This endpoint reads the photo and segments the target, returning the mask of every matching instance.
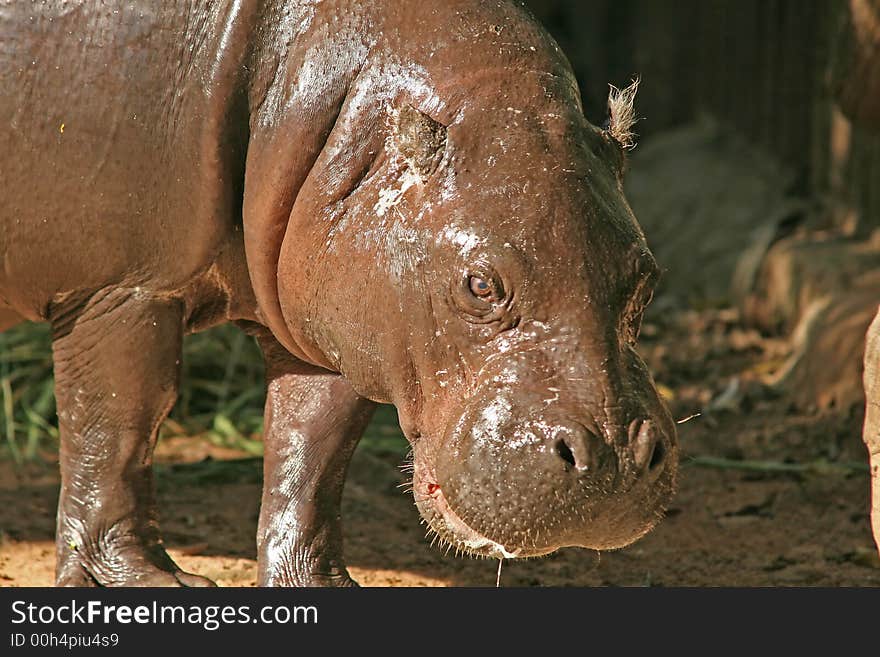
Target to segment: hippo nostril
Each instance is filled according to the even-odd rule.
[[[570,448],[563,438],[557,441],[555,447],[557,453],[561,458],[572,466],[576,466],[576,462],[575,457]]]
[[[665,454],[665,450],[662,444],[658,442],[655,446],[647,469],[652,470],[657,468],[663,463]]]
[[[634,420],[629,428],[630,447],[636,467],[640,472],[656,469],[662,464],[665,456],[663,447],[658,438],[658,434],[650,420]]]
[[[553,446],[556,455],[564,461],[568,467],[572,467],[580,474],[595,474],[607,467],[609,463],[608,449],[601,440],[581,425],[558,426]]]

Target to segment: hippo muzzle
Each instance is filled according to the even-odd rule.
[[[500,354],[480,377],[481,381],[450,421],[442,440],[424,440],[415,445],[413,488],[418,509],[440,540],[467,554],[499,558],[540,556],[570,545],[603,550],[621,548],[646,534],[662,516],[673,490],[677,461],[675,427],[639,357],[630,349],[619,360],[624,371],[611,375],[584,363],[562,368],[560,354],[550,359],[540,349]],[[549,360],[553,360],[555,372],[547,370]]]

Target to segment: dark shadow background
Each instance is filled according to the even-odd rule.
[[[859,216],[854,230],[866,236],[880,224],[880,187],[875,183],[880,173],[880,141],[863,130],[850,125],[835,109],[831,92],[848,73],[845,63],[832,72],[832,64],[853,34],[847,33],[848,1],[842,0],[527,0],[526,4],[551,31],[569,57],[579,79],[586,114],[595,124],[604,120],[607,84],[626,85],[635,74],[642,78],[637,107],[643,119],[637,128],[644,139],[708,114],[796,171],[796,192],[806,195],[833,194],[853,206]]]

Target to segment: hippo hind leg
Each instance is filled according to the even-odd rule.
[[[307,365],[293,358],[269,334],[256,332],[266,363],[268,385],[265,418],[264,447],[264,484],[258,533],[258,583],[262,586],[354,586],[345,566],[342,550],[343,537],[340,506],[346,471],[353,452],[376,407],[375,403],[357,395],[343,376]]]
[[[182,339],[182,305],[176,300],[145,298],[141,290],[103,290],[84,303],[70,303],[52,309],[53,347],[60,435],[61,488],[56,533],[56,585],[74,586],[211,586],[209,579],[182,572],[164,551],[160,538],[152,472],[152,454],[160,426],[173,405],[177,395]]]

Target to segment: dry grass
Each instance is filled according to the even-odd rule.
[[[265,397],[263,360],[255,341],[233,326],[228,324],[185,339],[182,369],[182,384],[177,403],[161,431],[164,436],[197,435],[217,445],[235,448],[256,455],[262,455],[263,406]],[[44,324],[25,324],[0,334],[0,457],[9,456],[18,464],[40,457],[40,452],[57,450],[58,435],[49,326]],[[393,407],[382,406],[364,436],[364,446],[374,452],[404,455],[409,446],[400,432]]]

